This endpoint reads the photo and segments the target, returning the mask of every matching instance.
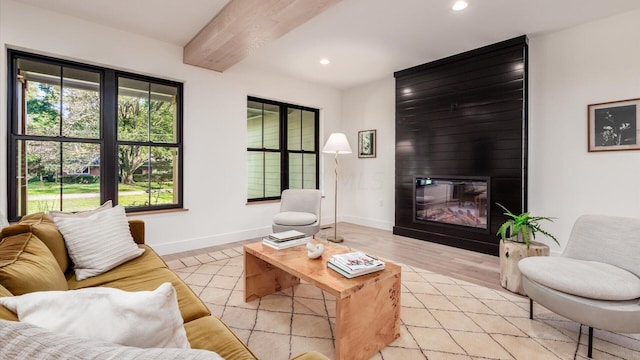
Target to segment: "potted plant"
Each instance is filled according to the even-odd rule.
[[[552,239],[559,245],[559,243],[556,237],[542,229],[540,223],[541,221],[546,220],[552,222],[554,218],[548,217],[532,216],[528,211],[518,215],[513,213],[500,204],[496,203],[499,206],[506,212],[503,214],[510,218],[502,224],[498,230],[497,235],[501,236],[502,241],[506,241],[509,237],[511,241],[525,243],[528,249],[531,242],[531,236],[535,239],[536,233],[540,233]]]

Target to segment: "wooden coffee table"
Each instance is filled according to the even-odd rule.
[[[327,267],[327,260],[334,254],[351,252],[348,248],[323,242],[325,250],[321,258],[314,260],[308,258],[306,246],[298,246],[281,250],[276,250],[259,243],[244,245],[245,301],[250,301],[261,297],[299,284],[302,279],[336,297],[336,328],[335,337],[336,359],[368,359],[400,335],[400,327],[401,267],[387,261],[385,270],[351,279],[346,278]]]

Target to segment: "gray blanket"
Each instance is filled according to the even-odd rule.
[[[45,329],[24,323],[0,320],[0,359],[66,360],[83,360],[87,359],[108,360],[223,360],[217,353],[208,351],[192,349],[153,348],[145,349],[123,346],[105,342],[57,334]]]

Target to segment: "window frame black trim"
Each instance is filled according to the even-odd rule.
[[[279,117],[280,130],[279,149],[253,148],[246,147],[248,153],[249,151],[260,152],[276,152],[281,154],[280,159],[280,164],[281,168],[280,175],[280,193],[289,188],[289,166],[288,153],[312,154],[316,154],[315,177],[316,189],[319,189],[320,149],[320,137],[319,133],[320,113],[319,109],[305,106],[292,104],[253,96],[247,96],[247,101],[253,101],[277,106],[280,108]],[[304,150],[287,150],[288,134],[287,108],[296,109],[315,113],[314,130],[315,134],[314,151]],[[282,196],[276,196],[247,199],[247,203],[275,200],[279,200]]]
[[[107,157],[107,154],[116,154],[118,142],[117,137],[118,76],[162,85],[173,86],[177,88],[176,102],[176,143],[145,142],[145,145],[153,144],[155,146],[174,147],[178,149],[178,203],[126,208],[127,213],[146,212],[157,210],[178,209],[184,208],[184,140],[183,136],[184,116],[184,83],[120,70],[83,63],[75,61],[8,48],[7,53],[7,198],[7,217],[12,221],[18,221],[22,216],[17,214],[18,209],[17,178],[16,174],[17,156],[15,145],[21,140],[53,141],[61,143],[70,142],[96,143],[100,145],[100,160],[106,170],[101,174],[100,183],[100,202],[102,203],[110,199],[117,205],[118,169],[117,155]],[[18,98],[15,93],[17,89],[17,65],[18,59],[32,60],[58,66],[100,73],[100,133],[98,138],[94,139],[76,138],[60,136],[49,136],[19,135],[17,127],[18,105]]]

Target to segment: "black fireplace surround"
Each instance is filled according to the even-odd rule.
[[[527,37],[516,38],[422,65],[396,72],[396,134],[395,219],[394,234],[401,235],[490,254],[497,255],[499,240],[495,233],[506,218],[497,202],[516,212],[527,209]]]

